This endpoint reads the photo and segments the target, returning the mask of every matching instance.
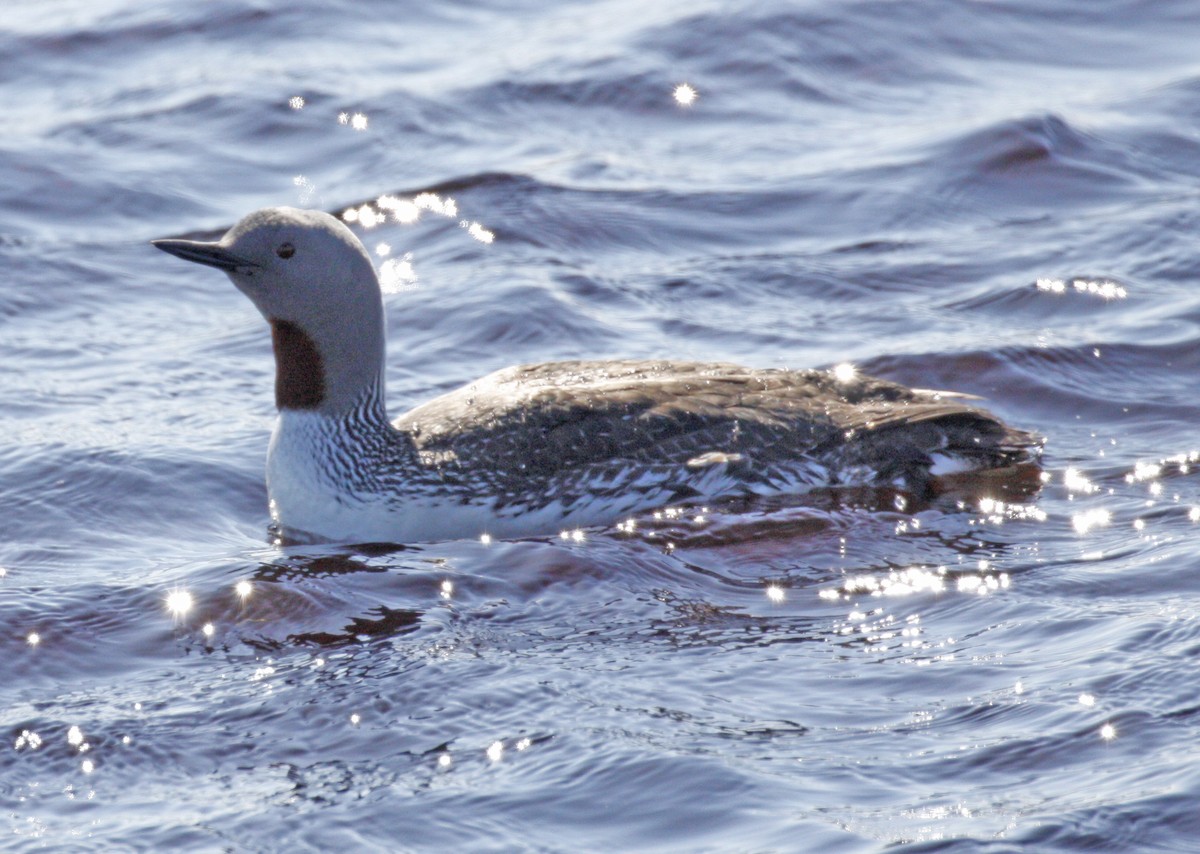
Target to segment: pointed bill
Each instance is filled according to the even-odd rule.
[[[182,259],[217,268],[231,273],[239,269],[253,268],[257,265],[233,254],[219,243],[213,242],[202,242],[177,239],[161,239],[151,241],[152,245],[166,252]]]

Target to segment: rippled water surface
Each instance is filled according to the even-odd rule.
[[[264,0],[10,3],[0,29],[0,651],[0,846],[13,850],[430,851],[809,851],[1196,850],[1200,843],[1200,381],[1200,21],[1193,2],[647,2],[359,4]],[[250,210],[277,203],[350,214],[388,281],[389,401],[395,413],[506,364],[567,358],[678,357],[797,367],[847,363],[896,381],[981,395],[996,414],[1046,437],[1046,485],[1032,502],[905,510],[885,502],[669,513],[632,533],[597,528],[549,540],[282,548],[270,542],[262,469],[272,417],[270,341],[259,315],[219,274],[179,263],[147,245],[152,237],[218,233]]]

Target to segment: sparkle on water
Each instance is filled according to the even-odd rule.
[[[1141,461],[1137,461],[1132,472],[1126,475],[1125,481],[1131,484],[1159,478],[1163,471],[1163,467],[1161,463]]]
[[[961,594],[986,595],[1009,588],[1012,580],[1007,572],[995,572],[987,561],[980,561],[977,572],[952,571],[947,567],[911,567],[890,570],[882,575],[863,573],[849,576],[837,587],[821,589],[818,594],[819,598],[830,601],[849,600],[865,594],[874,597],[907,597],[919,594],[942,594],[951,588]]]
[[[397,293],[412,287],[417,283],[418,277],[413,265],[413,256],[410,251],[400,258],[390,258],[381,264],[379,270],[379,276],[381,288],[385,294]]]
[[[189,592],[180,589],[171,591],[167,596],[165,602],[167,610],[175,617],[181,617],[187,614],[192,608],[194,604],[193,598]]]
[[[1068,467],[1065,471],[1063,476],[1064,484],[1069,492],[1087,494],[1096,492],[1099,489],[1090,482],[1079,470],[1073,467]]]
[[[848,383],[854,381],[858,373],[856,367],[852,364],[847,362],[838,364],[832,368],[833,375],[836,381],[840,383]]]
[[[368,124],[368,119],[366,115],[360,112],[353,113],[341,112],[338,116],[338,123],[341,125],[347,125],[357,131],[366,131]]]
[[[1074,292],[1095,296],[1105,300],[1125,299],[1128,295],[1125,287],[1117,283],[1106,280],[1097,280],[1075,279],[1069,283]],[[1067,292],[1068,284],[1065,280],[1053,278],[1039,278],[1036,282],[1036,287],[1040,291],[1056,294],[1063,294]]]
[[[267,680],[272,676],[276,674],[276,668],[270,664],[257,667],[250,676],[250,681],[255,682],[261,682]]]
[[[681,106],[690,106],[694,104],[698,97],[698,92],[694,87],[685,82],[676,86],[673,92],[673,97],[676,103]]]
[[[370,230],[389,222],[400,225],[410,225],[419,221],[425,213],[457,220],[459,226],[473,239],[486,245],[495,242],[495,233],[479,222],[460,218],[457,202],[451,197],[429,192],[423,192],[408,198],[385,194],[380,196],[373,202],[345,209],[341,214],[343,221]],[[408,252],[399,258],[388,258],[394,249],[387,242],[380,242],[376,248],[376,255],[386,259],[379,268],[380,283],[384,293],[395,293],[412,287],[418,280],[412,253]]]
[[[466,229],[469,235],[478,241],[487,244],[492,243],[495,238],[494,233],[483,227],[480,223],[476,222],[463,221],[459,224]]]
[[[1036,505],[1022,504],[1013,504],[992,498],[986,497],[979,500],[978,509],[989,523],[998,525],[1010,520],[1032,521],[1043,522],[1048,521],[1048,515],[1046,511]]]
[[[316,186],[310,179],[303,175],[297,175],[292,178],[293,185],[301,190],[300,197],[300,202],[302,206],[310,206],[317,194]]]
[[[1104,508],[1094,508],[1072,515],[1072,525],[1075,531],[1081,535],[1087,534],[1094,528],[1106,526],[1111,522],[1111,512]]]
[[[30,730],[24,729],[17,738],[14,747],[17,750],[25,749],[36,750],[42,745],[42,739],[39,734]]]

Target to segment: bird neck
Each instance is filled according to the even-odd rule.
[[[336,418],[356,411],[361,416],[364,401],[377,400],[380,419],[386,421],[383,399],[383,370],[385,350],[382,316],[372,322],[355,325],[356,334],[347,334],[346,328],[337,322],[325,323],[318,322],[305,326],[295,322],[274,318],[270,322],[276,366],[275,399],[278,410],[316,411]]]
[[[275,396],[277,409],[317,409],[325,399],[327,385],[323,360],[317,347],[309,335],[299,326],[289,321],[271,320],[271,326],[273,347],[276,364]]]

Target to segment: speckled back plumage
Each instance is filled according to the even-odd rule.
[[[699,494],[689,483],[706,478],[706,468],[722,465],[730,482],[745,492],[774,492],[818,483],[836,485],[849,476],[860,482],[900,483],[918,493],[926,490],[933,453],[970,459],[979,467],[1005,465],[1026,458],[1036,443],[1031,435],[1006,427],[992,415],[955,399],[867,377],[841,381],[825,371],[752,370],[730,364],[653,361],[574,362],[509,367],[412,410],[394,422],[426,459],[448,472],[471,471],[496,487],[553,490],[553,484],[585,479],[603,483],[621,470],[655,465],[676,471],[669,489],[679,499]]]

